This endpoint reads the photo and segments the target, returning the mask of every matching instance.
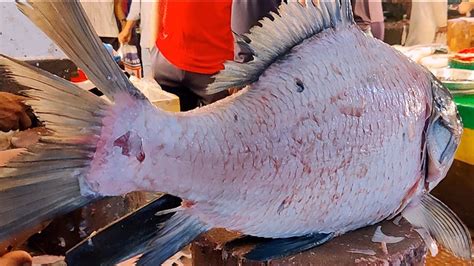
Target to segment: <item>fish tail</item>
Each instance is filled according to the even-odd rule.
[[[160,265],[169,258],[186,246],[202,232],[207,231],[207,227],[196,218],[184,212],[180,211],[175,212],[176,208],[180,206],[181,202],[179,198],[169,195],[164,195],[141,208],[135,212],[124,217],[112,224],[100,230],[95,234],[84,240],[66,253],[66,264],[75,266],[86,265],[113,265],[138,255],[143,254],[138,260],[138,265]]]
[[[111,105],[102,99],[87,91],[81,89],[69,82],[45,71],[34,68],[22,62],[0,55],[0,72],[3,78],[10,79],[25,88],[26,104],[32,107],[34,112],[47,129],[48,133],[42,136],[37,144],[21,153],[0,167],[0,241],[7,239],[17,232],[80,207],[97,198],[80,180],[87,172],[94,154],[102,126],[103,110]]]
[[[118,95],[125,95],[133,100],[147,102],[146,98],[134,87],[109,54],[93,29],[79,1],[31,1],[17,3],[17,8],[60,47],[104,94],[111,102],[106,101],[80,88],[65,80],[44,71],[34,68],[16,60],[0,55],[0,72],[3,78],[9,79],[26,88],[26,104],[30,105],[37,116],[49,131],[48,135],[42,136],[38,143],[0,167],[0,242],[8,238],[18,231],[82,206],[97,198],[82,180],[90,168],[102,128],[102,122],[106,112],[114,103]]]
[[[127,93],[139,99],[145,99],[142,93],[134,87],[120,68],[114,61],[93,28],[84,11],[79,1],[53,1],[29,0],[26,2],[20,2],[17,0],[17,8],[25,15],[39,28],[80,68],[85,72],[89,80],[103,93],[113,102],[117,93]]]

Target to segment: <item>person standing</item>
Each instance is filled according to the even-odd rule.
[[[158,1],[152,1],[132,0],[129,12],[127,16],[127,21],[122,30],[118,36],[119,42],[123,44],[129,43],[132,38],[132,33],[139,20],[140,36],[141,58],[143,69],[143,74],[144,78],[153,78],[152,63],[152,52],[155,46],[155,42],[157,33],[158,19]]]
[[[354,15],[354,19],[356,23],[361,29],[363,31],[373,36],[374,37],[383,41],[384,37],[384,20],[383,9],[381,0],[352,0],[352,6]]]
[[[180,1],[162,0],[159,5],[158,35],[152,61],[155,79],[161,85],[163,89],[179,96],[183,111],[190,110],[196,107],[212,103],[229,95],[229,91],[223,91],[216,94],[210,94],[206,92],[206,87],[214,80],[213,76],[223,69],[223,62],[234,59],[239,62],[245,62],[251,59],[251,53],[242,49],[234,40],[234,33],[240,35],[248,33],[250,28],[259,23],[257,22],[271,11],[276,12],[282,0],[262,0],[258,1],[238,0],[202,1],[184,0]]]
[[[434,43],[436,38],[437,33],[443,31],[447,26],[448,5],[447,0],[435,0],[431,1],[419,0],[413,0],[411,10],[409,31],[405,45],[409,46]]]
[[[119,46],[117,37],[119,30],[117,23],[117,19],[124,26],[126,21],[125,13],[122,9],[120,0],[80,0],[81,4],[91,23],[94,29],[101,40],[105,43],[111,44],[116,51]]]
[[[213,76],[224,68],[224,62],[234,58],[234,40],[231,28],[231,22],[232,0],[206,1],[184,0],[177,1],[169,0],[161,0],[158,5],[159,11],[158,34],[154,51],[152,55],[152,67],[155,79],[164,90],[179,96],[182,111],[190,110],[200,106],[212,103],[229,95],[226,90],[212,95],[206,91],[207,85],[214,81]]]
[[[382,2],[382,0],[376,0],[372,1],[368,1],[369,12],[371,20],[371,31],[374,37],[378,39],[383,41],[385,35],[384,18]]]

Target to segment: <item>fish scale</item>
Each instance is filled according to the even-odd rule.
[[[392,207],[386,210],[385,211],[384,215],[380,215],[380,217],[373,218],[368,221],[364,221],[365,224],[376,222],[385,218],[393,212],[395,211],[405,192],[411,187],[418,176],[421,169],[421,162],[417,162],[417,163],[412,164],[411,163],[409,168],[407,163],[405,167],[411,169],[407,175],[412,177],[408,177],[402,176],[405,178],[398,178],[401,179],[400,181],[406,180],[405,185],[402,184],[405,182],[398,182],[400,187],[400,192],[397,199],[396,199],[391,202],[393,202]],[[336,153],[337,149],[324,149],[329,152],[330,152],[326,161],[325,159],[318,156],[325,153],[317,153],[313,155],[309,154],[306,154],[308,157],[315,156],[314,162],[323,163],[329,163],[329,169],[333,174],[329,174],[329,178],[331,181],[331,177],[336,180],[337,175],[335,178],[334,173],[334,172],[338,170],[338,166],[330,166],[331,162],[337,161],[340,158],[338,158]],[[215,213],[211,213],[207,215],[212,216],[206,220],[205,217],[202,217],[207,223],[212,224],[215,226],[222,226],[227,228],[231,228],[222,220],[233,220],[233,218],[231,217],[223,217],[220,215],[218,210],[216,210]],[[263,88],[269,87],[271,86],[265,84],[265,78],[271,76],[270,72],[272,71],[273,67],[277,72],[277,67],[272,66],[272,67],[267,70],[267,74],[262,76],[261,80],[254,84],[253,86],[257,93],[258,92],[262,92],[263,94],[263,90],[258,90],[259,85],[260,86],[264,87]],[[379,166],[385,166],[379,168],[383,169],[387,169],[387,173],[383,174],[372,173],[372,176],[378,176],[376,175],[383,176],[381,177],[387,176],[388,173],[393,173],[393,171],[399,166],[394,166],[391,168],[387,168],[388,162],[381,160],[381,165]],[[423,116],[418,122],[419,122],[419,124],[417,132],[421,132],[419,134],[418,141],[420,144],[419,146],[414,148],[418,154],[419,150],[420,145],[421,147],[421,135],[422,129],[424,126],[424,121],[426,117]],[[348,195],[346,201],[351,201],[348,199],[352,199],[352,201],[357,202],[361,202],[361,205],[367,205],[371,206],[366,201],[362,200],[358,200],[358,197],[354,198],[350,193],[346,194]],[[231,209],[236,207],[230,205],[232,205],[232,200],[228,201],[229,205],[223,204],[222,199],[220,199],[220,204],[217,204],[223,209]],[[378,158],[376,159],[384,158],[388,156],[387,160],[391,161],[395,163],[397,158],[392,158],[391,159],[389,155],[382,153],[378,154],[376,154]],[[300,167],[297,163],[295,172],[296,176],[296,180],[299,182],[302,171],[301,170],[301,165]],[[278,218],[279,217],[274,217],[270,214],[269,216],[267,212],[266,217],[267,223],[263,223],[268,229],[268,226],[269,222],[273,220]],[[386,198],[384,198],[383,187],[380,189],[383,191],[378,191],[382,196],[383,197],[379,199],[375,198],[375,202],[379,202],[382,203],[386,201]],[[414,88],[423,91],[423,90],[428,91],[428,82],[425,83],[425,87],[421,86],[417,88],[413,87]],[[234,174],[232,173],[228,173],[224,174],[219,174],[214,176],[217,176],[229,178]],[[193,212],[195,212],[199,213],[199,207],[201,203],[197,201],[197,203],[193,208]],[[383,185],[385,180],[379,178],[377,181],[377,179],[373,180],[368,179],[370,180],[367,182],[379,182]],[[280,149],[284,151],[287,150],[287,146],[281,147],[277,147],[273,146],[273,151],[278,150]],[[270,163],[266,163],[265,165],[264,163],[264,170],[268,169],[267,171],[272,169],[272,167]],[[288,188],[288,184],[287,180],[284,181],[286,182],[281,185],[281,190],[287,189]],[[238,176],[233,176],[233,181],[234,179],[236,183],[246,183],[241,180],[240,181]],[[228,191],[232,191],[232,187],[226,187],[222,189],[217,188],[218,191],[223,190],[229,193]],[[394,106],[389,104],[391,103],[393,104],[389,98],[385,98],[386,101],[384,106]],[[320,98],[319,94],[314,93],[315,97],[316,98],[314,102],[318,102],[323,100]],[[276,199],[273,204],[277,205],[281,203],[282,199],[283,200],[281,196],[279,196],[277,201]],[[242,223],[240,228],[232,228],[247,233],[245,229],[243,224]],[[275,179],[266,181],[268,183],[275,183],[279,181],[276,176]],[[289,101],[292,102],[297,102],[294,92],[293,93],[290,97],[292,97],[293,98]],[[213,216],[212,218],[213,215],[221,217],[214,223],[212,222]],[[224,139],[230,139],[229,138],[228,136],[221,141],[217,141],[217,143],[226,143],[229,142]],[[333,222],[329,216],[327,220],[326,224],[334,224],[334,220]],[[313,130],[313,128],[305,128],[303,126],[303,133],[300,135],[309,135],[304,132],[305,129],[308,130]],[[247,218],[242,218],[242,220],[246,220],[251,218],[252,217],[256,217],[252,214],[248,214]],[[262,202],[262,199],[257,198],[253,198],[250,200],[257,202]],[[410,88],[410,82],[414,84],[418,83],[416,82],[418,81],[408,80],[407,84]],[[317,202],[308,202],[307,204],[311,206],[317,206]],[[308,184],[302,183],[298,183],[302,186],[311,186],[315,184],[309,183]],[[244,108],[239,108],[237,103],[233,103],[238,106],[237,107],[235,107],[241,111],[239,112],[246,111]],[[331,106],[326,107],[333,111],[337,111],[335,107]],[[400,153],[399,153],[396,152],[392,154],[406,154],[408,153],[401,150],[400,149]],[[266,115],[269,115],[263,111],[259,112],[259,110],[253,110],[251,111],[259,113],[263,113]],[[319,226],[314,224],[310,227],[306,228],[316,227],[320,229],[324,227]],[[234,169],[233,171],[237,173],[238,175],[239,171],[245,171],[242,169]],[[243,210],[250,207],[249,205],[245,205],[245,206],[241,208],[241,209],[243,213]],[[301,234],[306,232],[299,231],[295,230],[294,233],[297,234]],[[420,115],[420,113],[414,115],[420,116],[421,115],[425,115],[425,113],[423,109]],[[265,234],[261,236],[281,236],[279,235],[271,235],[271,232],[267,235]],[[325,196],[328,198],[330,198],[334,196],[334,191],[332,194]],[[282,172],[281,176],[287,176],[284,171],[286,170],[282,168],[283,174]],[[328,87],[327,84],[322,84],[322,86],[313,86],[316,87]],[[206,191],[205,193],[208,195],[212,195],[212,191]],[[269,194],[265,193],[260,193],[260,195],[265,195],[265,197],[269,197]],[[320,165],[315,164],[314,167],[316,169],[319,167],[324,167]],[[297,148],[298,145],[294,140],[290,147],[294,144]],[[208,158],[208,159],[203,161],[211,161],[216,160],[212,158]],[[212,172],[208,171],[203,171],[209,174],[206,175],[213,175]],[[237,161],[237,159],[229,158],[226,160]],[[327,175],[326,177],[313,177],[314,179],[319,178],[324,178],[328,179]],[[256,122],[257,121],[261,121],[261,118],[254,118]],[[307,49],[318,50],[318,48],[313,47]],[[377,191],[375,187],[372,185],[366,187],[371,187],[376,191]],[[243,98],[242,101],[252,100],[251,99]],[[328,205],[327,209],[332,209],[332,205]],[[391,89],[395,89],[393,90],[400,89],[397,87],[391,87]],[[222,109],[224,110],[219,110],[219,112],[226,112],[225,108]],[[332,138],[338,140],[339,138],[335,136],[332,136]],[[353,226],[359,227],[361,225],[359,224],[354,224]],[[305,226],[294,225],[296,226],[294,227],[299,227],[304,228]],[[349,229],[344,229],[340,232],[344,232],[344,230],[350,230],[353,228],[347,228]],[[400,147],[404,147],[403,142],[398,146]],[[205,201],[210,202],[213,201],[208,198]],[[282,93],[290,91],[291,90],[287,90],[285,91],[279,91]],[[254,95],[252,95],[253,98],[257,98],[258,100],[258,96]],[[249,193],[257,196],[258,196],[258,193]],[[371,191],[367,191],[367,194],[371,195]],[[414,70],[416,70],[417,66],[413,65]],[[351,116],[348,121],[353,121]],[[347,219],[341,219],[344,220],[352,220],[349,218],[345,218]],[[314,99],[309,98],[308,101],[312,101]],[[409,158],[411,154],[409,152],[407,158]],[[303,195],[307,194],[307,193],[303,191],[302,193]],[[262,208],[268,208],[268,206],[262,206]],[[238,136],[234,136],[231,138],[238,138]],[[347,128],[353,128],[353,125],[352,125]],[[245,188],[250,190],[253,188],[251,187],[249,188]],[[207,127],[211,126],[212,129],[212,125],[206,125]],[[262,232],[261,228],[257,230],[261,230],[258,232]],[[287,88],[291,86],[292,85],[287,85]],[[345,181],[349,183],[350,183],[350,180]],[[374,144],[374,148],[378,146]],[[211,187],[209,188],[215,189],[215,187]],[[273,127],[278,128],[278,125]],[[253,181],[258,182],[258,179]],[[366,215],[361,215],[362,218]],[[288,127],[285,125],[283,125],[283,127]],[[347,141],[349,142],[352,140],[350,139]],[[254,157],[259,157],[256,155],[254,155]],[[210,203],[203,203],[205,205]],[[263,134],[261,132],[262,135],[266,133],[265,131]],[[333,229],[334,228],[329,228],[329,230]],[[291,60],[291,57],[287,60]],[[284,62],[288,64],[288,61]],[[290,77],[288,80],[292,80]],[[265,92],[266,96],[268,92]],[[384,111],[380,113],[384,114]],[[344,122],[348,122],[342,119]],[[220,128],[223,125],[219,125]],[[250,136],[246,136],[247,139]],[[261,139],[258,136],[257,139]],[[379,146],[382,143],[378,143]],[[295,167],[291,167],[292,170]],[[366,195],[362,195],[366,197],[368,196]],[[185,197],[188,198],[193,199],[190,197]],[[250,233],[254,234],[256,233],[252,232]],[[285,96],[281,98],[288,97],[286,96]],[[324,228],[322,231],[325,232]],[[195,176],[194,178],[199,178]],[[253,106],[257,106],[259,105],[255,105]],[[379,110],[377,111],[381,111],[383,110]],[[372,148],[368,148],[369,150]],[[356,161],[358,160],[354,160],[352,161]],[[345,143],[344,141],[341,142]],[[412,116],[412,114],[409,115]],[[218,136],[217,139],[219,139]],[[258,210],[255,211],[258,212]],[[286,86],[281,86],[284,87]],[[384,127],[383,125],[382,128]],[[352,136],[354,135],[349,135]],[[253,141],[248,141],[251,142]],[[215,182],[218,183],[220,182]],[[205,208],[208,209],[210,208]],[[312,229],[307,229],[310,230]]]

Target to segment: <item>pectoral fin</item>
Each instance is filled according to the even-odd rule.
[[[472,257],[472,242],[469,230],[450,208],[433,196],[429,194],[425,194],[418,203],[412,203],[402,212],[402,216],[412,224],[415,226],[421,227],[427,230],[438,243],[458,257],[463,259],[470,260]]]

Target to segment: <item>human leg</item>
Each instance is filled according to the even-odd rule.
[[[383,41],[384,39],[384,22],[375,22],[371,23],[371,31],[374,37],[378,39]]]
[[[214,81],[213,76],[216,74],[202,74],[193,72],[185,71],[185,77],[183,81],[186,87],[187,87],[195,94],[199,97],[199,103],[201,106],[210,104],[214,102],[229,96],[229,92],[227,90],[214,94],[208,94],[206,91],[207,86]]]
[[[181,111],[187,111],[198,107],[199,97],[190,90],[183,81],[185,75],[185,71],[179,69],[170,63],[157,49],[152,50],[152,64],[151,68],[153,77],[162,88],[162,89],[179,97],[180,101],[180,107]]]

